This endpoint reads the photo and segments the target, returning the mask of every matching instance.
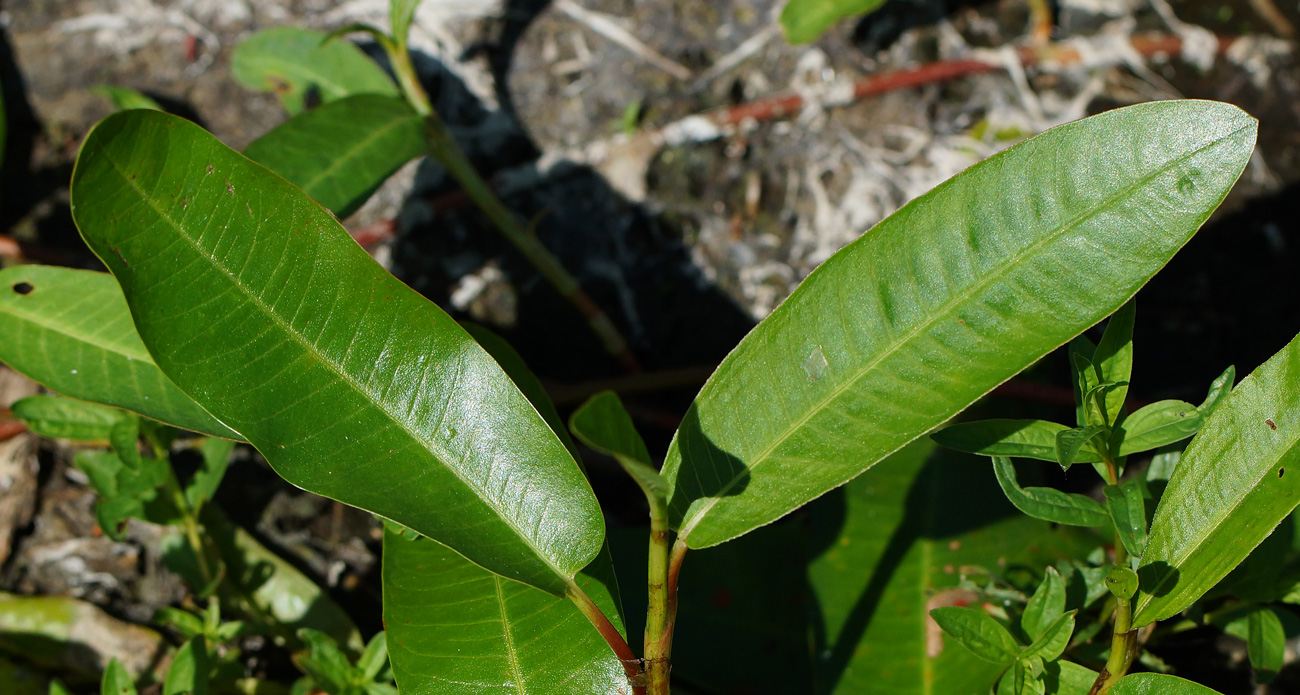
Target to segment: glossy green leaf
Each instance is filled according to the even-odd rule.
[[[56,396],[36,395],[13,402],[11,408],[15,417],[25,423],[29,430],[42,436],[83,441],[108,440],[112,427],[125,416],[121,410],[87,402]]]
[[[1109,691],[1110,695],[1222,695],[1216,691],[1193,682],[1171,675],[1152,673],[1128,674],[1114,683]]]
[[[183,490],[190,509],[198,512],[206,502],[212,499],[224,476],[228,467],[230,457],[236,445],[233,441],[209,437],[202,442],[199,448],[203,463]]]
[[[73,398],[123,408],[181,428],[228,438],[239,438],[179,390],[159,370],[137,334],[120,288],[110,274],[24,264],[0,270],[0,333],[6,337],[0,344],[0,361],[54,391]]]
[[[1067,661],[1056,661],[1045,665],[1046,695],[1088,695],[1098,674],[1089,668]]]
[[[1269,607],[1260,606],[1251,611],[1247,619],[1248,635],[1247,642],[1249,659],[1255,672],[1256,683],[1269,684],[1283,667],[1287,637],[1278,615]]]
[[[957,606],[935,608],[930,613],[931,617],[945,632],[978,657],[992,663],[1009,664],[1014,660],[1021,649],[1007,629],[982,609]]]
[[[1050,130],[971,168],[905,206],[824,263],[729,354],[689,408],[663,466],[680,535],[692,549],[713,546],[768,523],[844,482],[948,419],[988,391],[1121,306],[1188,240],[1230,188],[1253,150],[1256,121],[1233,106],[1211,102],[1165,101],[1119,109]]]
[[[606,643],[572,602],[483,570],[441,544],[428,539],[407,540],[400,534],[386,529],[383,555],[384,613],[390,659],[400,690],[407,695],[451,695],[500,689],[517,694],[585,693],[614,695],[629,692],[622,665]]]
[[[176,653],[169,668],[163,687],[163,695],[207,695],[209,684],[209,673],[211,669],[205,638],[201,636],[195,636],[187,641]]]
[[[1143,554],[1147,540],[1146,514],[1142,487],[1137,479],[1129,479],[1117,485],[1106,485],[1103,490],[1107,509],[1114,523],[1119,538],[1130,555],[1139,556]]]
[[[1131,299],[1111,316],[1101,339],[1095,349],[1092,360],[1103,382],[1111,382],[1116,385],[1105,393],[1104,403],[1107,422],[1112,425],[1122,420],[1125,412],[1125,404],[1132,372],[1133,352],[1132,342],[1135,313],[1135,300]]]
[[[1128,455],[1161,447],[1187,438],[1195,434],[1203,424],[1203,415],[1195,406],[1179,400],[1165,400],[1145,406],[1129,416],[1120,426],[1123,431],[1120,455]]]
[[[959,451],[986,456],[1021,457],[1054,462],[1058,462],[1057,443],[1057,434],[1070,429],[1058,423],[1040,420],[992,419],[951,425],[933,433],[930,437],[943,446]],[[1091,446],[1079,448],[1072,462],[1096,462],[1102,459]]]
[[[276,471],[296,486],[372,511],[447,544],[484,567],[560,595],[602,546],[603,519],[586,479],[564,446],[491,357],[445,313],[390,275],[368,256],[329,213],[282,179],[231,150],[190,122],[156,112],[134,111],[109,116],[87,136],[72,179],[73,216],[86,240],[121,283],[140,335],[171,380],[255,445]]]
[[[114,658],[109,663],[105,669],[101,683],[101,695],[137,695],[137,691],[133,682],[122,663]]]
[[[1021,618],[1021,627],[1031,640],[1037,640],[1065,613],[1066,591],[1064,580],[1054,567],[1048,567],[1044,573],[1044,578],[1028,602]]]
[[[147,109],[162,111],[164,110],[155,100],[134,89],[108,85],[101,85],[90,88],[91,92],[108,100],[114,110]]]
[[[1204,402],[1198,408],[1204,418],[1209,418],[1231,391],[1235,380],[1235,366],[1230,366],[1212,382]]]
[[[1105,584],[1110,593],[1117,598],[1130,599],[1136,594],[1139,584],[1138,576],[1130,567],[1118,565],[1108,570],[1105,579]]]
[[[1020,653],[1020,658],[1037,657],[1049,661],[1058,659],[1068,645],[1075,629],[1075,615],[1077,611],[1073,610],[1061,616],[1044,630],[1043,634],[1038,637]]]
[[[604,391],[592,397],[572,414],[569,427],[577,438],[592,449],[616,459],[622,468],[636,481],[648,498],[661,505],[666,498],[668,487],[654,466],[645,444],[617,395],[611,391]]]
[[[1058,431],[1055,436],[1056,460],[1063,468],[1068,468],[1071,464],[1080,460],[1079,453],[1086,446],[1093,445],[1106,430],[1105,426],[1094,425]]]
[[[388,177],[409,161],[427,152],[422,119],[401,99],[373,94],[360,94],[343,98],[295,116],[248,145],[245,155],[289,180],[340,218],[346,217],[359,208]]]
[[[1037,487],[1021,488],[1017,482],[1014,466],[1007,457],[993,457],[994,469],[999,483],[1008,500],[1018,509],[1032,517],[1057,523],[1078,526],[1104,526],[1110,524],[1110,517],[1105,508],[1091,498],[1073,493],[1067,493],[1051,488]]]
[[[883,4],[884,0],[788,0],[781,14],[780,21],[788,41],[793,44],[807,43],[815,40],[834,24],[844,18],[869,13]]]
[[[383,70],[353,43],[336,40],[326,41],[326,33],[297,27],[283,26],[259,31],[238,44],[231,58],[231,70],[236,80],[255,91],[274,92],[290,115],[304,110],[304,100],[309,92],[315,93],[323,104],[356,94],[376,94],[399,97],[397,87]]]
[[[1156,509],[1141,568],[1142,593],[1135,605],[1134,627],[1172,616],[1190,605],[1236,567],[1300,502],[1300,405],[1296,384],[1300,384],[1300,336],[1237,384],[1187,447]]]

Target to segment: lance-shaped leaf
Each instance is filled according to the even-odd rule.
[[[1065,613],[1066,593],[1064,580],[1054,567],[1048,567],[1044,574],[1044,579],[1028,602],[1021,619],[1021,627],[1031,640],[1037,640]]]
[[[140,109],[164,110],[155,100],[134,89],[110,85],[98,85],[90,89],[91,93],[107,99],[115,110]]]
[[[944,631],[977,656],[989,662],[1006,665],[1015,660],[1020,650],[1019,646],[1006,628],[991,617],[987,612],[978,608],[955,606],[935,608],[930,611],[930,616]]]
[[[1281,621],[1273,609],[1265,606],[1260,606],[1252,610],[1247,619],[1247,638],[1248,656],[1256,676],[1256,682],[1266,684],[1274,679],[1284,664],[1285,650],[1287,638]]]
[[[1014,465],[1007,457],[992,457],[994,468],[998,481],[1009,501],[1018,509],[1031,517],[1062,524],[1080,526],[1101,526],[1110,524],[1110,517],[1106,510],[1094,500],[1086,496],[1044,487],[1021,488],[1017,481]]]
[[[24,398],[13,403],[11,408],[15,417],[25,423],[30,431],[42,436],[83,441],[108,440],[113,426],[127,415],[120,410],[83,401],[56,396],[37,395]]]
[[[412,21],[421,0],[393,0],[390,5],[390,23],[393,36],[400,45],[405,45]]]
[[[1235,379],[1235,366],[1230,366],[1211,383],[1205,401],[1198,408],[1204,418],[1208,418],[1217,408],[1232,390]]]
[[[602,546],[603,520],[589,484],[564,446],[495,362],[453,319],[377,265],[326,210],[286,181],[230,149],[193,123],[157,112],[133,111],[108,116],[86,137],[72,180],[73,216],[87,242],[120,281],[141,337],[165,373],[187,394],[248,439],[284,478],[304,489],[366,509],[447,544],[485,568],[561,595]]]
[[[239,44],[231,57],[231,69],[235,79],[251,89],[275,93],[289,114],[296,114],[304,110],[304,98],[313,90],[323,104],[355,94],[378,94],[393,97],[400,96],[397,87],[383,70],[353,43],[337,40],[325,40],[327,35],[318,31],[288,26],[260,30]]]
[[[1122,420],[1125,411],[1124,407],[1132,371],[1133,351],[1132,343],[1135,314],[1135,300],[1131,299],[1112,315],[1091,359],[1100,376],[1100,381],[1112,383],[1116,385],[1105,392],[1104,403],[1108,423],[1115,424]]]
[[[1068,645],[1075,628],[1075,617],[1076,611],[1073,610],[1061,616],[1049,626],[1046,630],[1021,652],[1020,658],[1038,657],[1047,660],[1054,660],[1060,657]]]
[[[1000,456],[1028,458],[1058,463],[1057,444],[1057,434],[1070,429],[1055,422],[1039,420],[991,419],[948,426],[932,434],[931,438],[942,446],[960,451],[986,456]],[[1084,446],[1075,453],[1073,462],[1098,462],[1102,459],[1092,447]]]
[[[176,653],[169,668],[163,687],[163,695],[207,695],[209,688],[209,675],[211,668],[205,637],[199,635],[188,640]]]
[[[1175,676],[1155,673],[1139,673],[1127,675],[1115,682],[1108,692],[1112,695],[1221,695],[1219,692],[1193,682]]]
[[[794,44],[808,43],[816,39],[836,22],[846,17],[868,13],[881,6],[885,0],[789,0],[782,12],[780,21],[788,41]]]
[[[1085,446],[1094,445],[1095,439],[1105,431],[1106,427],[1098,425],[1089,426],[1062,430],[1056,433],[1056,459],[1060,466],[1064,469],[1080,459],[1078,454]]]
[[[1135,605],[1134,628],[1172,616],[1190,605],[1237,566],[1300,503],[1300,375],[1300,336],[1237,384],[1185,450],[1156,509],[1141,567],[1141,593]]]
[[[244,154],[289,180],[341,219],[358,209],[390,175],[407,162],[427,152],[422,120],[406,103],[396,98],[371,94],[362,94],[343,98],[295,116],[248,145]]]
[[[616,459],[628,475],[634,479],[652,505],[662,505],[666,502],[667,486],[653,465],[646,446],[617,395],[611,391],[605,391],[595,395],[571,415],[570,428],[578,438],[593,449]]]
[[[1132,414],[1122,422],[1119,428],[1123,433],[1119,452],[1121,456],[1150,450],[1182,440],[1195,434],[1203,424],[1203,414],[1197,407],[1183,401],[1165,400],[1145,406]]]
[[[824,263],[731,353],[702,389],[679,428],[663,469],[680,535],[692,549],[715,545],[773,520],[852,478],[913,439],[941,424],[985,393],[1118,308],[1186,242],[1226,194],[1252,152],[1256,126],[1254,119],[1229,104],[1178,101],[1138,104],[1053,129],[977,165],[908,204]]]
[[[409,540],[393,530],[386,530],[383,555],[384,612],[390,658],[399,688],[407,695],[458,695],[469,692],[507,692],[518,695],[564,693],[614,695],[630,692],[622,665],[606,643],[572,602],[483,570],[441,544],[428,539]]]
[[[1142,556],[1147,540],[1146,514],[1142,487],[1137,479],[1129,479],[1117,485],[1106,485],[1103,491],[1106,502],[1106,507],[1110,514],[1118,535],[1126,550],[1133,556]]]
[[[77,399],[123,408],[181,428],[228,438],[240,438],[173,385],[158,368],[136,332],[125,300],[116,281],[107,273],[30,265],[0,269],[0,361],[52,390]]]

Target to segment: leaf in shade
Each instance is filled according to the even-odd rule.
[[[289,180],[341,219],[353,213],[398,169],[411,160],[427,153],[422,120],[406,103],[397,98],[373,94],[360,94],[342,98],[297,115],[249,144],[245,150],[245,155]]]
[[[1249,615],[1247,619],[1248,636],[1247,640],[1248,656],[1255,673],[1256,683],[1265,684],[1273,682],[1284,663],[1287,637],[1282,624],[1274,609],[1264,606],[1257,606]]]
[[[615,458],[628,475],[633,478],[649,500],[656,504],[662,504],[666,501],[667,485],[653,465],[645,444],[617,395],[611,391],[604,391],[592,397],[572,414],[570,421],[570,428],[576,436],[588,446],[601,453]]]
[[[26,424],[29,430],[41,436],[82,441],[108,440],[113,426],[126,415],[121,410],[83,401],[56,396],[36,395],[14,402],[11,407],[14,417]]]
[[[1203,424],[1203,414],[1193,405],[1179,400],[1165,400],[1145,406],[1129,416],[1120,426],[1123,432],[1119,455],[1123,456],[1158,448],[1187,438],[1195,434]]]
[[[1130,555],[1139,556],[1143,554],[1147,540],[1146,515],[1141,483],[1135,479],[1129,479],[1117,485],[1106,485],[1103,490],[1107,508],[1123,545]]]
[[[233,441],[209,437],[200,444],[199,449],[203,463],[183,490],[190,509],[197,513],[207,501],[211,501],[225,474],[235,445]]]
[[[1209,418],[1231,391],[1235,380],[1235,366],[1230,366],[1212,382],[1204,402],[1198,408],[1204,418]]]
[[[1058,659],[1068,645],[1075,627],[1075,615],[1077,611],[1073,610],[1059,617],[1038,637],[1019,654],[1021,658],[1037,657],[1049,661]]]
[[[76,399],[119,407],[183,429],[229,438],[239,438],[178,389],[159,370],[137,334],[120,288],[108,273],[30,265],[0,269],[0,335],[0,361],[54,391]]]
[[[1047,695],[1087,695],[1090,691],[1098,673],[1081,665],[1066,661],[1058,661],[1045,664],[1045,671],[1044,678]]]
[[[1095,371],[1091,369],[1091,360],[1096,348],[1086,336],[1080,335],[1070,341],[1068,348],[1068,360],[1071,372],[1071,382],[1073,387],[1076,417],[1076,424],[1081,427],[1088,425],[1087,420],[1084,396],[1088,378],[1095,375]]]
[[[208,693],[210,666],[205,638],[200,635],[190,639],[178,650],[173,658],[163,685],[163,695],[204,695]]]
[[[1027,604],[1021,619],[1021,627],[1031,640],[1037,640],[1065,613],[1066,597],[1065,581],[1054,567],[1048,567],[1044,573],[1044,578]]]
[[[276,94],[289,114],[296,114],[304,110],[304,101],[309,93],[317,94],[321,103],[328,103],[355,94],[378,94],[393,97],[399,97],[397,87],[383,70],[353,43],[336,40],[325,41],[327,34],[299,27],[283,26],[259,31],[241,42],[235,49],[231,58],[231,70],[235,79],[248,88]]]
[[[1006,628],[995,620],[984,610],[977,608],[954,606],[932,609],[929,614],[943,630],[978,657],[992,663],[1006,665],[1012,663],[1021,649]]]
[[[1086,446],[1092,445],[1095,438],[1104,433],[1107,427],[1098,425],[1088,426],[1058,431],[1055,436],[1056,452],[1056,460],[1063,469],[1067,468],[1074,463],[1080,461],[1079,452]]]
[[[963,452],[987,456],[1022,457],[1058,463],[1057,434],[1069,428],[1054,422],[1038,420],[991,419],[951,425],[931,434],[931,438],[942,446]],[[1096,462],[1102,459],[1090,446],[1078,449],[1073,462]]]
[[[133,111],[108,116],[86,138],[71,183],[74,218],[83,236],[120,282],[141,337],[172,382],[254,444],[276,471],[298,487],[374,512],[451,546],[480,565],[558,595],[568,591],[575,573],[600,552],[604,523],[589,484],[564,446],[492,358],[444,312],[397,280],[369,257],[329,213],[289,183],[230,149],[193,123],[157,112]]]
[[[834,24],[844,18],[869,13],[881,6],[885,0],[789,0],[783,9],[780,19],[787,40],[793,44],[807,43],[815,40]]]
[[[826,261],[728,355],[692,404],[670,448],[663,471],[679,536],[692,548],[710,547],[764,525],[847,481],[948,419],[1001,383],[1120,307],[1187,241],[1227,193],[1253,151],[1256,121],[1233,106],[1211,102],[1165,101],[1118,109],[1050,130],[978,164],[913,201]]]
[[[1132,371],[1133,353],[1132,341],[1135,312],[1135,299],[1131,299],[1111,316],[1091,359],[1099,373],[1101,381],[1116,384],[1105,392],[1104,401],[1107,423],[1113,425],[1123,420],[1125,405]]]
[[[1109,691],[1109,695],[1222,695],[1216,691],[1193,682],[1175,676],[1155,673],[1138,673],[1127,675],[1116,681]]]
[[[628,692],[627,680],[618,658],[572,602],[483,570],[439,543],[423,538],[411,541],[388,529],[384,539],[384,621],[387,629],[389,654],[399,688],[406,694],[447,695],[503,689],[518,695],[564,693],[616,695]],[[614,607],[602,606],[607,616]]]
[[[1018,509],[1032,517],[1057,523],[1078,526],[1104,526],[1110,524],[1110,517],[1105,508],[1089,497],[1073,493],[1067,493],[1051,488],[1037,487],[1021,488],[1017,482],[1014,466],[1007,457],[993,457],[994,469],[1000,484],[1009,501]]]
[[[1295,508],[1300,496],[1300,381],[1300,336],[1237,384],[1185,450],[1156,509],[1139,574],[1143,590],[1135,603],[1134,628],[1175,615],[1190,605],[1229,573]]]

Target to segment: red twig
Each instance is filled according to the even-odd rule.
[[[14,437],[27,431],[26,424],[16,420],[0,420],[0,441],[5,441]]]

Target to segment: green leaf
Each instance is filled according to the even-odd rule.
[[[465,691],[504,688],[513,693],[545,695],[564,692],[614,695],[629,691],[621,662],[572,602],[483,570],[441,544],[428,539],[407,540],[400,534],[386,529],[383,554],[384,617],[392,666],[401,692],[428,695],[459,695]]]
[[[1130,555],[1139,557],[1143,554],[1147,540],[1146,514],[1141,483],[1135,479],[1129,479],[1117,485],[1106,485],[1103,490],[1107,508],[1114,523],[1120,540]]]
[[[1130,567],[1116,565],[1107,572],[1105,580],[1106,586],[1112,595],[1121,599],[1131,599],[1137,592],[1139,585],[1138,575]]]
[[[994,469],[999,483],[1008,499],[1015,507],[1031,517],[1062,524],[1078,526],[1104,526],[1110,524],[1110,516],[1102,506],[1090,498],[1079,494],[1067,493],[1051,488],[1036,487],[1022,488],[1017,483],[1014,465],[1005,457],[993,457]]]
[[[346,695],[350,690],[354,668],[333,639],[324,633],[310,629],[303,629],[298,631],[298,636],[306,646],[305,650],[294,655],[294,663],[330,695]]]
[[[1045,675],[1046,691],[1047,695],[1088,695],[1098,674],[1094,671],[1081,665],[1066,661],[1057,661],[1045,664]]]
[[[421,0],[391,0],[390,9],[390,22],[393,36],[400,46],[405,46],[414,14]]]
[[[1140,572],[1143,592],[1135,605],[1134,628],[1181,612],[1229,573],[1295,508],[1300,498],[1300,405],[1296,384],[1300,384],[1300,337],[1296,338],[1234,388],[1186,449],[1156,509]]]
[[[98,85],[90,89],[91,93],[101,96],[109,101],[114,110],[146,109],[162,111],[164,110],[155,100],[134,89],[108,85]]]
[[[304,110],[304,100],[309,91],[317,93],[322,104],[357,94],[378,94],[393,97],[399,97],[397,87],[383,70],[353,43],[335,40],[326,41],[326,34],[312,30],[288,26],[282,26],[259,31],[243,41],[235,49],[231,58],[231,70],[236,80],[250,89],[275,93],[289,114],[296,114]]]
[[[1058,618],[1038,637],[1019,654],[1021,659],[1036,657],[1049,661],[1058,659],[1068,645],[1075,628],[1075,615],[1078,611],[1072,610]]]
[[[999,682],[996,691],[996,695],[1043,695],[1045,691],[1045,683],[1040,679],[1043,664],[1041,659],[1017,659],[1015,663],[1008,669]],[[1037,669],[1040,673],[1034,673]]]
[[[1095,371],[1091,367],[1091,360],[1096,348],[1086,336],[1080,335],[1070,341],[1068,348],[1068,360],[1071,372],[1071,382],[1073,387],[1076,416],[1076,424],[1081,427],[1087,425],[1086,409],[1084,395],[1087,390],[1087,382],[1090,377],[1095,379]]]
[[[645,444],[617,395],[611,391],[604,391],[592,397],[572,414],[570,421],[570,427],[576,437],[592,449],[616,459],[625,471],[636,481],[652,504],[663,505],[669,488],[651,462],[651,458]]]
[[[109,116],[87,136],[72,179],[73,216],[86,240],[121,283],[140,335],[174,383],[248,439],[283,477],[299,487],[377,513],[450,546],[484,567],[560,595],[602,546],[603,520],[589,484],[564,446],[491,357],[443,311],[397,280],[371,259],[329,213],[282,179],[231,150],[189,121],[154,112],[134,111]]]
[[[906,443],[936,427],[999,384],[1121,306],[1183,245],[1223,198],[1252,153],[1256,121],[1233,106],[1209,102],[1165,101],[1118,109],[1048,131],[978,164],[915,200],[830,258],[730,353],[693,402],[669,450],[662,474],[672,487],[671,504],[681,538],[692,548],[711,547],[767,523],[854,477]]]
[[[930,610],[930,616],[944,631],[977,656],[989,662],[1006,665],[1012,663],[1021,649],[1006,628],[995,620],[984,610],[977,608],[954,606],[948,606]]]
[[[366,681],[372,681],[377,677],[387,664],[388,660],[386,633],[381,631],[373,637],[358,660],[356,666]]]
[[[203,463],[184,489],[184,494],[190,509],[197,513],[207,501],[212,499],[224,476],[228,467],[230,457],[235,447],[235,442],[228,440],[209,437],[205,439],[199,447]]]
[[[1203,424],[1203,414],[1194,406],[1183,401],[1165,400],[1145,406],[1131,415],[1121,423],[1120,428],[1123,432],[1119,454],[1123,456],[1158,448],[1187,438],[1195,434]]]
[[[1175,676],[1152,673],[1128,674],[1114,683],[1109,691],[1110,695],[1222,695],[1216,691],[1198,684]]]
[[[151,622],[165,627],[180,634],[185,640],[204,634],[205,626],[202,618],[190,612],[175,607],[164,607],[155,612]]]
[[[951,425],[931,434],[931,438],[942,446],[960,451],[987,456],[1021,457],[1054,462],[1058,462],[1057,441],[1058,433],[1069,429],[1058,423],[1040,420],[992,419]],[[1090,446],[1078,450],[1074,457],[1074,462],[1096,462],[1102,459]]]
[[[781,14],[780,21],[788,41],[793,44],[807,43],[815,40],[834,24],[844,18],[868,13],[873,11],[883,4],[884,0],[788,0]]]
[[[1232,390],[1235,379],[1235,366],[1230,366],[1212,382],[1204,402],[1198,408],[1204,418],[1209,418]]]
[[[409,161],[427,153],[422,120],[406,103],[396,98],[372,94],[359,94],[328,103],[295,116],[248,145],[245,155],[289,180],[341,219],[357,210],[389,176]]]
[[[184,429],[229,438],[239,438],[179,390],[159,370],[137,334],[120,288],[108,273],[29,265],[0,269],[0,333],[6,337],[0,343],[0,361],[54,391],[73,398],[123,408]]]
[[[36,395],[16,401],[11,407],[14,416],[26,424],[29,430],[41,436],[84,441],[107,440],[112,427],[126,415],[120,410],[92,403],[56,396]]]
[[[1113,425],[1123,420],[1132,369],[1133,351],[1132,343],[1135,312],[1135,299],[1131,299],[1112,315],[1092,357],[1092,361],[1099,372],[1101,381],[1115,383],[1114,387],[1106,391],[1104,401],[1107,423]]]
[[[1287,638],[1281,622],[1274,610],[1268,607],[1256,607],[1248,616],[1248,656],[1255,673],[1256,683],[1265,684],[1272,682],[1283,666]]]
[[[101,695],[137,695],[137,691],[130,676],[121,662],[114,657],[105,669],[101,683]]]
[[[1094,439],[1103,434],[1108,429],[1101,425],[1088,426],[1058,431],[1055,436],[1056,452],[1056,460],[1063,469],[1080,460],[1079,453],[1084,447],[1092,444]]]
[[[1065,581],[1054,567],[1048,567],[1044,573],[1044,578],[1027,604],[1021,619],[1021,627],[1031,640],[1037,640],[1065,613],[1066,597]]]
[[[97,522],[106,535],[115,540],[122,540],[122,526],[129,518],[136,518],[159,524],[173,523],[181,519],[181,514],[171,499],[159,492],[170,473],[170,461],[143,457],[134,449],[138,428],[138,420],[124,419],[115,426],[110,436],[115,442],[114,451],[84,450],[76,453],[73,460],[74,466],[85,474],[98,496],[95,509]]]
[[[163,695],[182,695],[188,693],[194,695],[207,695],[208,691],[210,666],[205,637],[200,635],[190,639],[176,652],[164,682]]]

